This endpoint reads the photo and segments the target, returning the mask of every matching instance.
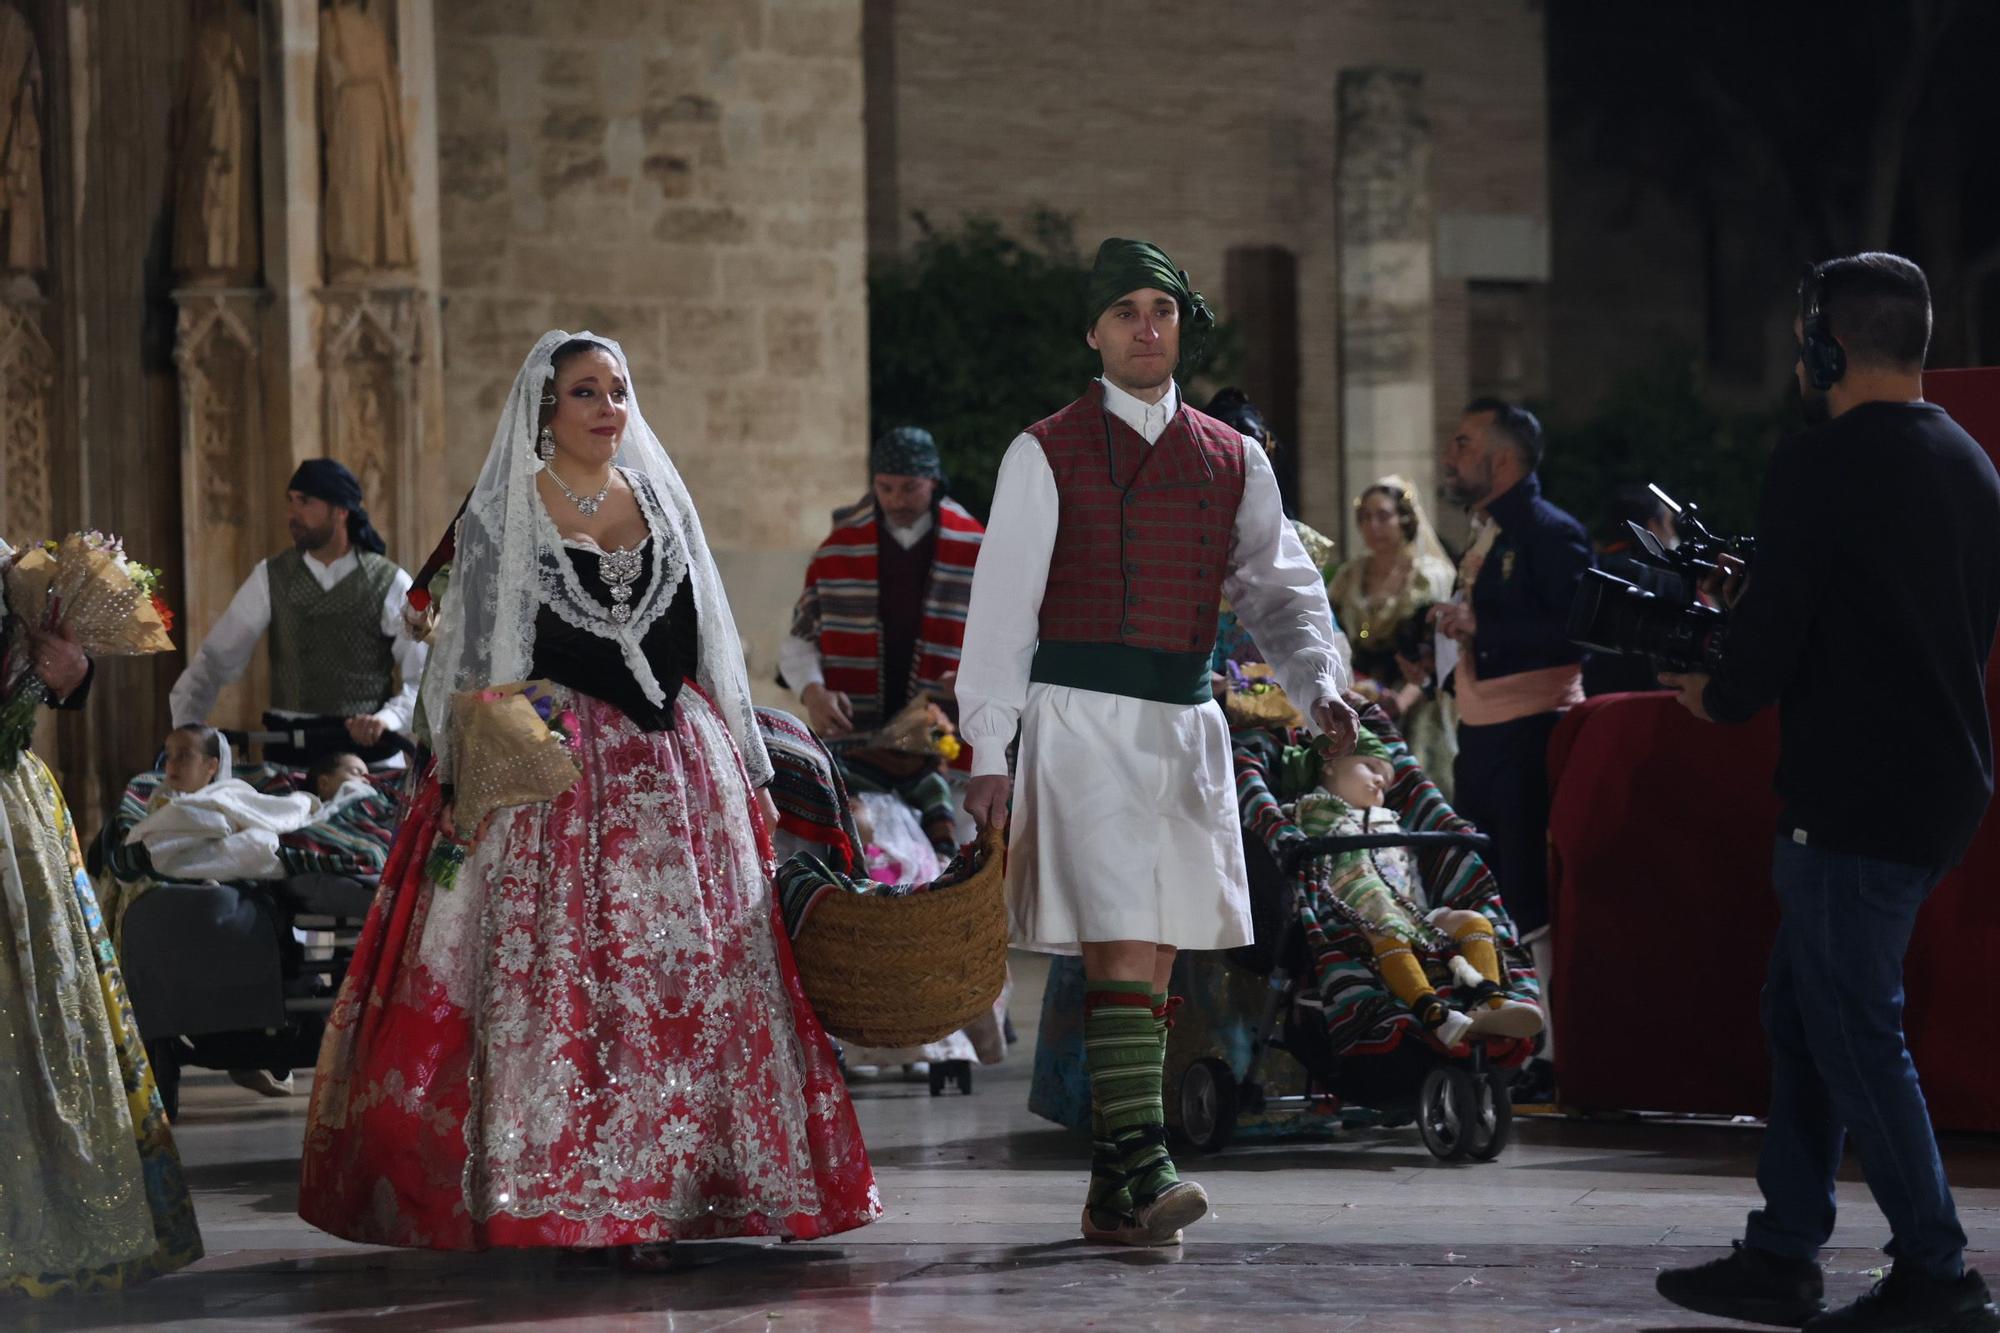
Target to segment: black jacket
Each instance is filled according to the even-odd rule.
[[[1595,561],[1586,531],[1574,518],[1542,497],[1538,476],[1531,474],[1486,507],[1499,529],[1474,585],[1471,601],[1477,624],[1472,649],[1479,679],[1484,680],[1581,661],[1584,652],[1568,639],[1567,623],[1578,582]]]
[[[1743,721],[1775,701],[1780,707],[1781,752],[1775,783],[1784,805],[1780,832],[1832,850],[1944,870],[1962,860],[1993,792],[1993,741],[1986,705],[1986,665],[2000,621],[2000,475],[1979,445],[1933,403],[1866,402],[1778,447],[1768,467],[1757,523],[1757,553],[1744,594],[1732,613],[1722,667],[1704,693],[1705,706],[1718,721]]]

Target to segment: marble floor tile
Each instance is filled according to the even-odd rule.
[[[802,1245],[721,1241],[685,1246],[664,1274],[623,1274],[589,1258],[528,1252],[457,1255],[356,1246],[315,1231],[297,1218],[297,1157],[307,1096],[262,1100],[213,1075],[189,1074],[178,1135],[210,1254],[194,1268],[107,1299],[0,1307],[0,1328],[352,1333],[362,1330],[757,1330],[763,1333],[872,1329],[1334,1330],[1523,1332],[1714,1328],[1724,1326],[1662,1305],[1651,1288],[1660,1267],[1707,1260],[1727,1248],[1757,1197],[1752,1173],[1759,1132],[1754,1126],[1649,1119],[1519,1120],[1516,1143],[1492,1165],[1442,1166],[1407,1131],[1354,1131],[1325,1144],[1252,1146],[1182,1162],[1210,1191],[1215,1209],[1175,1252],[1105,1251],[1074,1239],[1088,1145],[1027,1113],[1028,1042],[999,1067],[979,1071],[974,1095],[930,1098],[925,1087],[885,1079],[857,1085],[855,1099],[888,1211],[882,1222],[834,1240]],[[1975,1262],[2000,1275],[2000,1141],[1960,1136],[1945,1144]],[[1840,1186],[1841,1222],[1824,1261],[1835,1300],[1859,1294],[1882,1264],[1886,1225],[1851,1171]],[[1040,979],[1030,959],[1017,986],[1016,1026],[1032,1036]]]

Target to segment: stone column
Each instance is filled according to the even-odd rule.
[[[267,554],[267,520],[277,485],[267,456],[262,333],[271,296],[267,290],[202,287],[174,292],[178,313],[175,354],[182,408],[180,450],[184,590],[176,629],[191,652],[202,643],[251,568]],[[268,695],[268,660],[259,652],[240,681],[224,690],[209,718],[220,725],[250,725],[258,719]]]
[[[1433,402],[1432,305],[1434,249],[1430,125],[1423,112],[1422,73],[1379,66],[1341,70],[1338,83],[1338,144],[1335,185],[1339,276],[1338,336],[1341,401],[1341,460],[1345,549],[1360,550],[1347,499],[1384,474],[1401,473],[1429,494],[1435,491],[1437,451]]]

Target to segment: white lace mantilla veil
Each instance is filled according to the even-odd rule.
[[[443,780],[449,780],[451,696],[460,691],[524,679],[532,669],[537,612],[547,604],[569,623],[616,643],[641,690],[657,706],[667,697],[640,648],[645,632],[669,603],[683,573],[692,583],[698,620],[699,660],[696,679],[730,729],[753,787],[772,777],[771,761],[756,722],[742,649],[725,591],[693,503],[678,472],[641,413],[628,364],[619,343],[594,334],[551,330],[537,341],[517,375],[499,420],[487,458],[458,525],[453,569],[421,687]],[[678,549],[654,551],[655,575],[630,620],[620,627],[601,614],[578,614],[584,599],[562,552],[556,527],[543,510],[534,479],[543,466],[535,450],[542,394],[552,391],[552,353],[572,338],[597,342],[613,355],[628,386],[628,418],[614,464],[639,480],[641,506],[656,534]]]
[[[1419,489],[1407,479],[1399,475],[1392,474],[1381,478],[1367,489],[1378,486],[1400,491],[1409,501],[1416,521],[1417,535],[1413,544],[1416,556],[1440,562],[1451,569],[1457,566],[1443,545],[1429,517]]]

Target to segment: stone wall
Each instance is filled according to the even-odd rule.
[[[1420,72],[1431,135],[1431,194],[1440,234],[1465,238],[1440,255],[1433,297],[1440,308],[1462,309],[1469,278],[1546,278],[1546,124],[1541,5],[1525,0],[1469,5],[1448,0],[1251,0],[1221,8],[1194,0],[1103,0],[1087,5],[1045,0],[972,7],[945,0],[870,0],[871,243],[886,249],[909,243],[913,210],[943,221],[974,211],[1016,222],[1038,203],[1073,214],[1085,249],[1106,234],[1142,234],[1163,243],[1229,317],[1224,255],[1241,246],[1285,246],[1297,256],[1302,514],[1332,532],[1343,518],[1335,244],[1336,85],[1341,69],[1385,65]],[[1436,385],[1438,428],[1453,421],[1463,380],[1463,350],[1437,346],[1449,382]]]
[[[755,680],[768,682],[807,554],[824,535],[830,509],[862,493],[867,424],[861,0],[601,0],[454,0],[437,5],[436,45],[447,451],[433,483],[434,525],[442,525],[479,471],[499,407],[530,344],[551,326],[614,335],[628,352],[641,405],[686,478],[725,573]]]

